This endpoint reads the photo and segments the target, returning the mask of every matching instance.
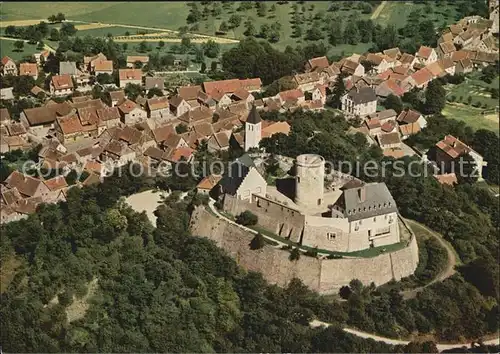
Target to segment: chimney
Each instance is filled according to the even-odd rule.
[[[364,202],[366,199],[366,191],[364,187],[362,187],[358,189],[358,194],[359,202]]]

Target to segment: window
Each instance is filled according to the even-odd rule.
[[[336,237],[336,233],[330,232],[328,232],[327,235],[327,239],[330,240],[334,240]]]
[[[376,217],[375,218],[374,216],[373,221],[376,222]]]
[[[297,182],[300,183],[300,177],[297,177]]]
[[[320,205],[321,205],[321,199],[318,199],[317,204]]]

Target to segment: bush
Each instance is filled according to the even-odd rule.
[[[291,252],[289,257],[290,261],[300,260],[300,251],[296,246]]]
[[[481,102],[477,101],[473,103],[472,106],[477,108],[481,107]]]
[[[258,217],[250,211],[246,210],[238,215],[236,218],[236,222],[241,225],[246,226],[251,226],[256,225],[258,221]]]
[[[456,96],[454,95],[452,95],[448,97],[448,101],[450,102],[454,102],[456,100]]]
[[[266,243],[266,241],[262,234],[260,233],[258,233],[252,240],[250,243],[250,247],[253,251],[254,250],[260,249],[264,247]]]

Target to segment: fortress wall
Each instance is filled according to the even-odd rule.
[[[295,242],[299,242],[304,225],[304,216],[297,210],[290,208],[270,199],[253,194],[250,201],[240,200],[236,200],[229,202],[232,205],[231,210],[226,209],[234,215],[237,215],[247,209],[258,216],[258,224],[264,228],[273,232],[282,237],[289,238]]]
[[[302,256],[298,261],[289,261],[289,251],[279,249],[271,246],[266,246],[258,250],[251,250],[249,245],[254,235],[236,226],[219,219],[207,211],[203,208],[197,208],[193,213],[191,225],[192,234],[206,237],[215,241],[219,247],[223,248],[239,265],[248,270],[262,273],[265,279],[271,283],[281,286],[285,286],[294,278],[298,278],[306,285],[312,289],[318,291],[320,275],[321,261],[315,258]]]
[[[337,293],[340,287],[349,283],[353,279],[358,279],[367,285],[373,282],[378,286],[394,279],[398,280],[414,273],[418,263],[418,247],[414,236],[408,246],[401,250],[371,258],[319,259],[302,255],[298,261],[289,261],[289,251],[279,249],[271,246],[266,246],[259,250],[251,250],[249,244],[254,235],[209,213],[203,207],[199,207],[193,213],[191,221],[192,234],[212,239],[245,269],[262,273],[265,279],[271,283],[281,286],[286,286],[293,278],[297,278],[310,288],[323,294]]]
[[[305,216],[304,236],[303,234],[302,244],[312,247],[317,247],[320,249],[325,249],[333,251],[348,252],[349,246],[349,227],[347,219],[343,218],[333,218],[313,216]],[[335,237],[333,239],[329,239],[327,235],[329,233],[335,233]]]

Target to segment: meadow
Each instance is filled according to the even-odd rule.
[[[17,51],[14,45],[15,41],[10,40],[0,39],[0,57],[7,56],[17,61],[22,59],[27,56],[31,56],[36,53],[41,51],[36,49],[37,45],[33,45],[25,43],[22,51]]]

